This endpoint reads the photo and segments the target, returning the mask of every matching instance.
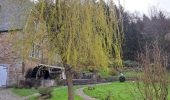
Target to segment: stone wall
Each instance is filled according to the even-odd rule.
[[[42,63],[46,61],[48,64],[47,60],[48,61],[46,57],[43,58],[46,58],[46,59],[41,58],[39,59],[28,57],[28,58],[23,60],[22,58],[21,60],[21,55],[19,51],[22,48],[18,47],[17,49],[20,49],[18,50],[14,49],[13,47],[14,43],[9,42],[9,37],[8,39],[9,34],[11,34],[10,32],[4,32],[2,33],[1,31],[0,36],[0,64],[4,64],[7,65],[8,69],[8,74],[7,85],[10,86],[16,84],[21,80],[24,80],[28,69],[32,69],[36,67],[37,65]],[[17,34],[17,32],[21,32],[19,31],[15,32],[12,32],[12,34]],[[46,64],[45,62],[44,64]]]
[[[22,77],[23,76],[19,73],[22,73],[21,67],[22,69],[22,65],[21,61],[17,55],[13,50],[12,48],[12,44],[10,43],[9,42],[7,37],[8,33],[0,33],[0,64],[4,64],[7,65],[8,69],[8,76],[7,85],[11,85],[17,82],[18,79]]]
[[[32,58],[30,58],[24,61],[25,65],[25,71],[24,75],[26,75],[27,71],[27,70],[35,68],[39,63],[40,65],[40,60]]]
[[[4,64],[7,65],[8,69],[7,84],[7,86],[10,86],[18,83],[19,81],[24,79],[26,72],[29,68],[33,68],[38,64],[41,62],[39,60],[30,58],[24,61],[24,65],[23,66],[23,61],[20,56],[13,48],[13,44],[9,42],[8,35],[11,33],[6,33],[6,32],[4,33],[0,33],[0,64]],[[15,34],[14,32],[13,34]]]

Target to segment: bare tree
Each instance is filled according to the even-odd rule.
[[[161,49],[157,41],[150,44],[149,44],[145,47],[145,51],[142,53],[141,53],[139,57],[143,68],[143,76],[142,74],[137,83],[137,87],[141,94],[144,99],[145,100],[167,100],[168,90],[168,82],[166,69],[167,63],[167,57],[163,51]]]

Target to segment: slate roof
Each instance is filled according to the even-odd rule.
[[[28,15],[30,11],[31,6],[31,2],[28,0],[0,0],[0,31],[2,32],[14,30],[19,30],[24,28]],[[19,1],[21,2],[16,2]]]

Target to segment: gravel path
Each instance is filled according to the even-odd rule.
[[[98,99],[92,98],[86,95],[83,91],[84,88],[80,88],[76,90],[76,94],[83,98],[85,100],[96,100]]]
[[[0,100],[27,100],[32,96],[38,96],[41,94],[37,93],[36,93],[32,95],[24,97],[20,97],[12,93],[10,89],[0,89]]]
[[[0,100],[25,100],[23,99],[22,98],[15,95],[8,89],[0,89]]]

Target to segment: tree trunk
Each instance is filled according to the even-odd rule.
[[[73,84],[72,77],[73,79],[72,75],[73,76],[71,68],[69,65],[66,64],[64,65],[65,69],[66,77],[68,89],[68,100],[74,100],[74,93],[73,88]]]

